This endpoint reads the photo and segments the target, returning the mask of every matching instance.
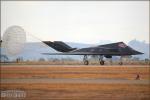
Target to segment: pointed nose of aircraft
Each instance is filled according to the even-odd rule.
[[[134,50],[133,53],[135,55],[137,55],[144,54],[144,53]]]
[[[132,55],[136,55],[145,54],[143,53],[138,51],[128,46],[127,48],[128,48]]]

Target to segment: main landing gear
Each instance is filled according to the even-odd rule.
[[[104,65],[104,63],[103,56],[99,56],[99,59],[100,65]]]
[[[88,65],[89,63],[87,54],[86,56],[85,54],[83,59],[84,65]],[[99,59],[100,65],[104,65],[104,63],[103,56],[99,56]]]
[[[83,61],[84,63],[84,65],[88,65],[89,63],[87,55],[84,55]]]
[[[121,56],[120,59],[119,65],[123,65],[122,59],[124,58]]]
[[[89,65],[88,56],[89,55],[84,55],[83,61],[84,63],[84,65]],[[103,59],[104,56],[100,55],[99,57],[99,61],[100,65],[104,65],[105,63],[105,61]],[[121,55],[119,65],[123,65],[123,60],[122,62],[123,58]],[[110,62],[111,64],[112,66],[112,58]]]

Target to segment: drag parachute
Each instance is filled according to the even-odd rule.
[[[25,31],[22,27],[18,26],[12,26],[8,28],[7,28],[4,34],[3,33],[2,42],[2,47],[4,50],[7,56],[8,55],[13,56],[19,54],[23,49],[24,45],[26,41],[26,33]]]

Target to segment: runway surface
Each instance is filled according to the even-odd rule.
[[[117,65],[112,65],[114,66],[108,65],[103,66],[97,65],[87,65],[89,66],[83,65],[3,65],[1,68],[1,83],[90,83],[109,84],[150,84],[150,80],[146,80],[148,79],[149,72],[148,69],[149,69],[148,65],[125,65],[121,66]],[[140,80],[135,80],[136,74],[140,72],[141,78]]]
[[[15,64],[11,65],[2,65],[1,68],[1,90],[4,91],[14,90],[16,91],[20,90],[27,94],[24,98],[6,97],[1,98],[4,100],[12,100],[16,99],[29,100],[61,100],[96,100],[100,100],[98,99],[105,100],[150,100],[150,92],[149,88],[150,82],[150,66],[146,65],[125,65],[121,66],[117,65],[106,65],[102,66],[98,65],[87,65],[89,66],[81,65],[37,65],[30,65],[24,64],[26,65],[20,65]],[[137,75],[141,76],[136,80]]]
[[[96,83],[103,84],[143,84],[147,85],[145,84],[150,84],[150,81],[148,80],[135,80],[119,79],[65,79],[59,78],[61,79],[56,78],[58,79],[54,79],[44,78],[45,79],[41,78],[39,79],[33,78],[30,78],[26,79],[1,79],[1,83],[94,83],[98,84]]]
[[[86,67],[84,68],[89,67],[117,67],[115,68],[120,67],[150,67],[149,65],[54,65],[44,64],[46,65],[40,64],[37,65],[33,64],[27,64],[29,65],[25,64],[19,64],[21,65],[17,64],[4,64],[6,65],[1,65],[1,67],[37,67],[35,68],[42,67]]]

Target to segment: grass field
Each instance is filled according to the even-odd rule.
[[[26,92],[26,97],[23,98],[5,97],[0,98],[3,100],[14,100],[18,99],[29,100],[57,100],[61,99],[66,100],[70,99],[77,100],[82,100],[86,99],[91,100],[141,100],[150,100],[150,84],[118,84],[120,83],[114,84],[110,84],[88,83],[36,83],[29,83],[25,82],[27,83],[1,83],[1,91],[12,90],[21,90]],[[1,79],[20,79],[24,78],[28,79],[28,78],[37,79],[47,78],[50,79],[55,79],[59,78],[66,79],[77,79],[75,78],[84,79],[95,79],[99,78],[112,79],[118,80],[119,79],[131,80],[135,80],[137,74],[141,75],[140,76],[140,80],[150,80],[150,67],[147,65],[126,65],[122,66],[116,65],[111,66],[111,65],[102,66],[98,65],[91,65],[87,66],[81,65],[3,65],[1,68]]]

